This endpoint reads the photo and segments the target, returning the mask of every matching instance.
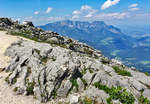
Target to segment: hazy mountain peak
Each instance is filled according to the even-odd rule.
[[[90,32],[98,32],[96,31],[102,32],[102,31],[106,33],[112,32],[110,33],[113,34],[122,34],[122,33],[120,29],[115,27],[111,25],[112,26],[107,25],[104,21],[95,21],[91,22],[85,21],[78,21],[64,20],[65,21],[60,21],[52,23],[42,26],[39,26],[45,30],[51,30],[56,31],[51,28],[52,26],[53,28],[58,27],[62,29],[65,28],[72,28],[82,30],[80,31],[85,31],[89,33]]]
[[[104,25],[105,24],[106,25],[104,21],[93,21],[92,24],[99,24]]]

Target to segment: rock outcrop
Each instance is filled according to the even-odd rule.
[[[120,103],[125,104],[142,104],[142,102],[147,102],[143,104],[149,104],[150,94],[150,77],[141,72],[135,71],[127,67],[120,63],[110,60],[102,55],[100,52],[85,44],[66,37],[63,37],[56,33],[52,32],[44,31],[38,28],[31,26],[26,26],[14,23],[9,23],[10,25],[7,24],[7,18],[6,22],[0,19],[0,27],[5,24],[6,25],[4,29],[8,31],[9,34],[22,36],[31,39],[35,41],[25,40],[20,40],[10,46],[7,50],[5,54],[13,59],[12,60],[9,66],[5,68],[5,71],[10,72],[10,75],[5,79],[9,84],[14,87],[14,90],[17,94],[32,95],[36,98],[42,102],[52,101],[53,99],[55,103],[64,102],[68,102],[72,104],[78,103],[81,104],[87,104],[84,102],[92,102],[90,104],[109,104],[113,103],[116,104]]]

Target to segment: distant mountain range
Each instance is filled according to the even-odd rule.
[[[135,37],[125,34],[118,28],[111,25],[108,25],[103,21],[86,22],[76,21],[64,20],[66,21],[61,21],[47,24],[42,26],[37,26],[45,30],[49,30],[54,31],[64,36],[70,37],[79,41],[87,43],[87,44],[92,46],[97,49],[101,50],[104,55],[110,58],[116,58],[116,57],[121,60],[127,65],[132,65],[136,66],[139,70],[150,72],[149,67],[150,69],[150,36],[146,35],[147,36],[141,36]]]

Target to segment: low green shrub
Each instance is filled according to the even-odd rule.
[[[76,79],[72,79],[71,81],[72,85],[72,89],[74,86],[78,92],[78,84]]]
[[[118,75],[127,76],[131,77],[132,76],[131,73],[125,70],[120,68],[117,66],[113,66],[113,70],[114,69],[117,74],[118,72]]]
[[[105,103],[101,103],[99,102],[95,99],[90,98],[86,96],[85,97],[79,98],[79,100],[78,104],[103,104]]]
[[[9,83],[10,83],[9,80],[9,78],[12,74],[12,72],[10,73],[9,74],[5,79],[6,82]]]
[[[54,89],[51,95],[55,100],[57,96],[57,92],[56,89]]]
[[[83,104],[93,104],[93,100],[91,98],[85,97],[83,101]]]
[[[41,97],[45,97],[47,96],[43,93],[41,93]]]
[[[84,48],[84,50],[85,54],[89,54],[87,55],[92,56],[93,54],[93,50],[87,49],[89,48]]]
[[[27,85],[26,89],[27,95],[33,95],[34,93],[34,91],[33,91],[35,83],[33,82],[29,82],[28,80],[26,81]]]
[[[56,57],[52,56],[54,57],[51,57],[52,61],[56,61]]]
[[[75,47],[74,46],[75,44],[71,42],[70,44],[69,42],[69,48]]]
[[[92,73],[94,72],[93,69],[89,68],[89,72]]]
[[[40,50],[36,49],[34,49],[39,56],[40,54]]]
[[[49,59],[48,57],[44,57],[46,58],[42,58],[40,59],[43,64],[46,64]]]
[[[7,31],[5,29],[1,28],[0,27],[0,31]]]
[[[84,74],[82,75],[86,74],[87,70],[87,68],[85,67],[81,70],[81,74]]]
[[[12,32],[12,31],[8,33],[15,36],[20,36],[37,42],[43,42],[41,40],[36,37],[31,37],[30,33],[29,32],[25,33],[27,32]]]
[[[19,91],[18,90],[18,87],[16,87],[12,90],[15,92]]]
[[[94,72],[92,68],[88,68],[84,67],[81,71],[81,75],[82,73],[83,75],[87,73],[88,70],[89,72],[92,73]]]
[[[134,104],[135,99],[132,94],[127,92],[126,89],[121,88],[123,87],[112,87],[110,88],[105,85],[103,85],[98,82],[97,82],[93,84],[95,87],[101,90],[104,90],[108,95],[109,93],[109,96],[111,97],[107,98],[107,102],[108,104],[112,104],[112,100],[118,100],[123,104]]]
[[[15,78],[12,80],[12,84],[15,84],[17,82],[17,78]]]
[[[30,74],[32,72],[31,67],[27,67],[27,73]]]
[[[97,59],[99,59],[99,56],[95,54],[94,53],[94,58]]]
[[[111,88],[110,88],[105,85],[100,84],[99,82],[95,82],[93,85],[97,88],[101,90],[103,90],[107,93],[110,93],[111,92]]]
[[[147,76],[150,76],[150,74],[147,72],[143,73]]]
[[[146,98],[142,95],[141,95],[138,100],[140,104],[150,104],[150,100]]]
[[[88,85],[85,79],[81,78],[81,80],[84,85],[84,91]]]

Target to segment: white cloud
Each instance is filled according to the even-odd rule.
[[[48,7],[46,11],[45,12],[47,14],[51,12],[53,8]],[[42,14],[44,14],[44,12],[43,13],[38,11],[35,11],[34,14],[37,15],[41,13]]]
[[[127,6],[130,8],[134,8],[138,6],[138,4],[137,3]]]
[[[80,6],[82,7],[78,10],[73,11],[72,14],[71,19],[78,20],[88,20],[86,21],[90,20],[88,21],[99,20],[107,20],[105,21],[110,20],[122,20],[131,18],[133,16],[133,12],[127,11],[125,12],[117,12],[103,13],[99,13],[101,12],[96,9],[93,9],[91,6],[87,5],[82,5],[84,6]],[[134,11],[140,9],[135,7],[133,8],[132,9],[132,11]],[[114,4],[113,2],[113,5],[117,2],[116,0]],[[131,8],[128,8],[130,9],[131,9]]]
[[[136,11],[140,9],[138,8],[131,8],[128,10],[132,11]]]
[[[81,14],[81,12],[76,10],[75,11],[74,10],[72,14],[75,15]]]
[[[33,17],[35,18],[31,17],[26,17],[22,20],[25,21],[31,21],[36,24],[44,24],[42,23],[46,24],[46,23],[58,21],[65,20],[65,18],[63,17]]]
[[[140,18],[144,19],[148,19],[149,21],[150,15],[150,13],[138,13],[140,14],[135,14],[134,18],[135,16],[135,18],[139,18],[142,19]],[[148,22],[148,23],[149,23],[150,22]]]
[[[128,12],[115,12],[113,13],[102,13],[95,16],[95,18],[104,19],[110,19],[108,20],[113,19],[123,19],[131,16],[130,15]]]
[[[53,8],[48,7],[46,11],[47,14],[51,12]]]
[[[33,17],[31,16],[29,17],[25,17],[24,20],[28,21],[32,21]]]
[[[89,18],[93,16],[93,15],[98,11],[94,9],[90,6],[88,5],[85,5],[81,6],[80,10],[76,10],[72,12],[74,13],[71,14],[73,14],[72,19],[75,19],[84,17]]]
[[[93,11],[88,11],[90,12],[83,17],[89,18],[93,16],[94,16],[94,14],[98,11],[95,10],[91,10]]]
[[[92,8],[92,7],[87,5],[83,5],[80,10],[82,11],[87,10],[91,10]]]
[[[34,14],[37,15],[39,14],[39,11],[35,11]]]
[[[21,21],[21,18],[11,18],[15,21]]]
[[[128,6],[130,12],[131,11],[136,11],[140,9],[137,7],[139,5],[136,3]]]
[[[101,7],[102,10],[106,9],[110,7],[119,3],[121,1],[119,0],[107,0]]]
[[[89,18],[93,16],[93,15],[89,13],[90,14],[88,14],[85,16],[83,17]]]
[[[77,15],[73,15],[71,19],[76,19],[81,18]]]
[[[66,19],[63,17],[49,17],[45,20],[50,21],[60,21]]]
[[[102,20],[100,19],[104,20],[119,19],[117,20],[121,19],[124,19],[130,17],[130,12],[120,12],[106,13],[99,13],[98,10],[94,9],[90,6],[86,5],[82,5],[84,6],[81,6],[80,10],[77,10],[73,11],[71,19],[86,20]]]

